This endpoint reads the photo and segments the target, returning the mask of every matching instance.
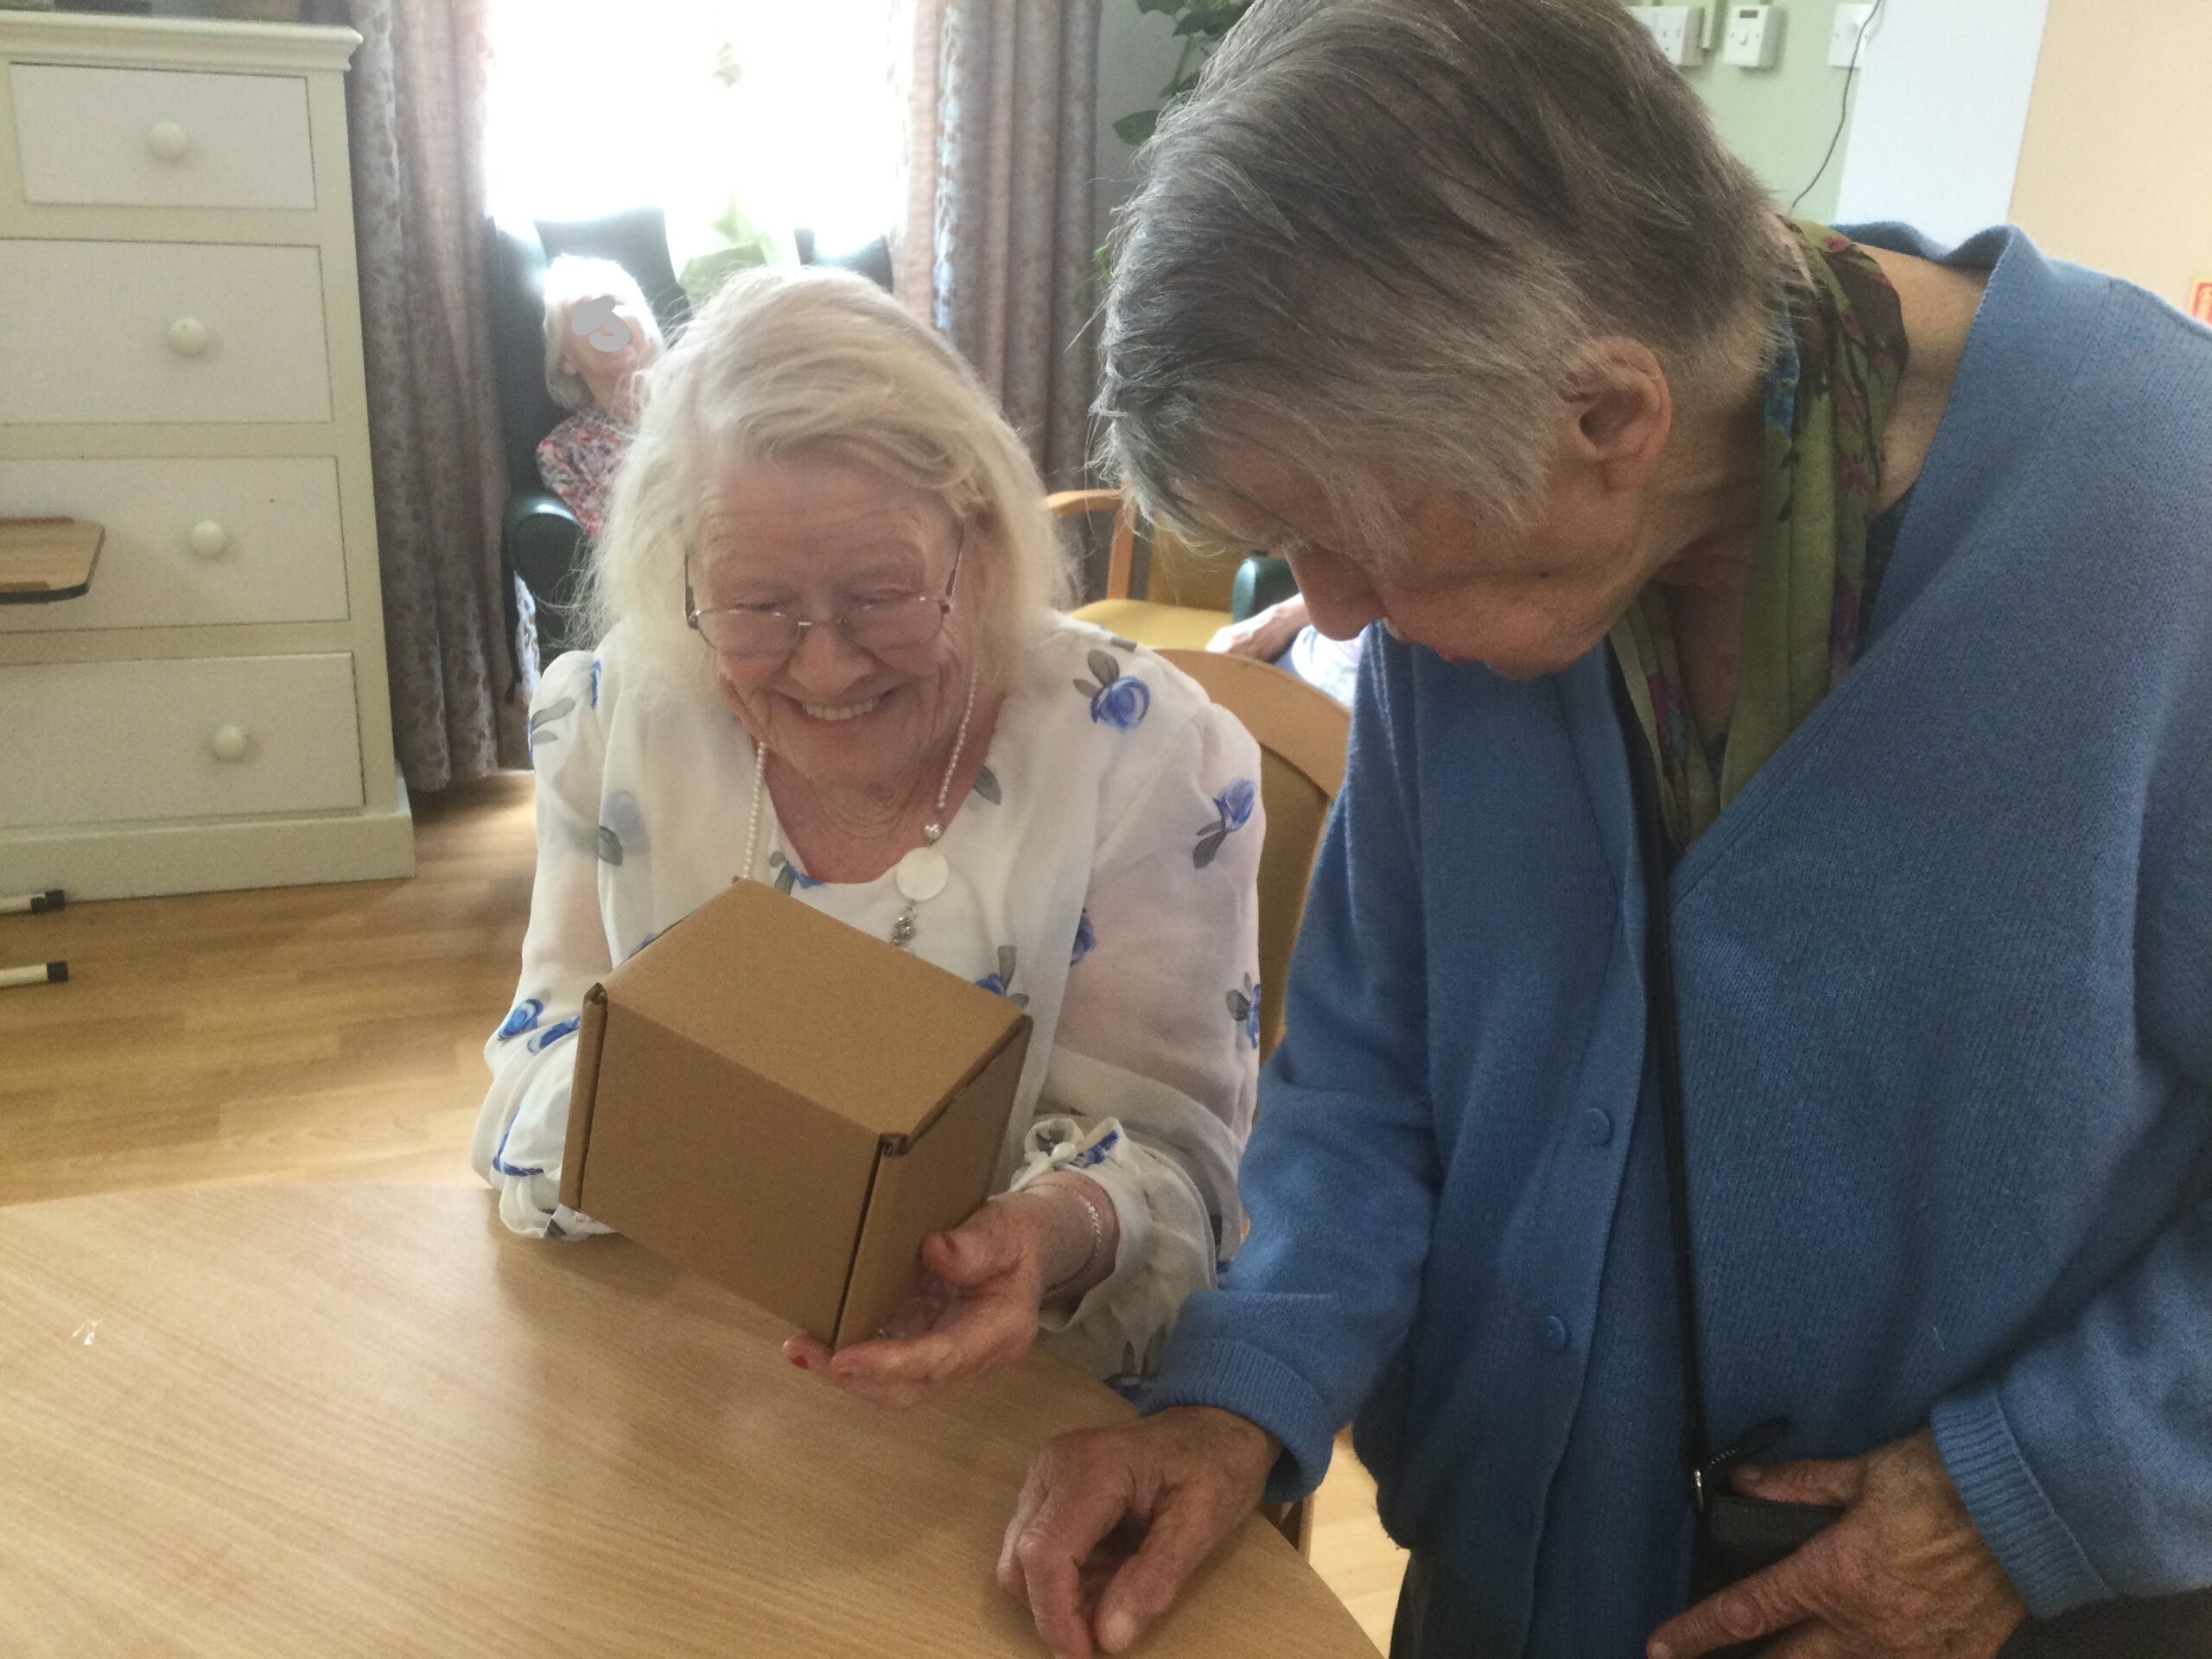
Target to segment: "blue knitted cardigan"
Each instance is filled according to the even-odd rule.
[[[2212,334],[2123,283],[2044,258],[2018,232],[1990,232],[1946,257],[1886,226],[1861,238],[1993,271],[1857,664],[1686,855],[1671,887],[1706,1367],[1716,1438],[1786,1412],[1796,1428],[1777,1456],[1844,1458],[1932,1426],[1975,1521],[2035,1612],[2212,1583]],[[1646,1058],[1641,897],[1625,758],[1600,656],[1522,684],[1376,634],[1362,673],[1348,779],[1319,863],[1243,1180],[1254,1230],[1224,1286],[1188,1305],[1147,1409],[1210,1402],[1248,1415],[1285,1442],[1274,1496],[1311,1489],[1353,1412],[1388,1526],[1417,1558],[1401,1640],[1407,1655],[1626,1656],[1685,1599],[1691,1517],[1677,1457],[1681,1397],[1657,1111]]]

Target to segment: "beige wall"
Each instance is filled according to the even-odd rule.
[[[2050,0],[2012,200],[2012,217],[2047,251],[2129,278],[2177,304],[2186,304],[2191,281],[2212,276],[2212,4],[2206,0]]]

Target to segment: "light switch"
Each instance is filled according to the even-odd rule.
[[[1870,41],[1864,35],[1877,7],[1871,3],[1847,3],[1836,6],[1832,27],[1827,60],[1830,67],[1848,69],[1855,64],[1863,68]]]
[[[1726,64],[1746,68],[1771,68],[1778,59],[1784,18],[1780,8],[1772,4],[1732,5],[1726,9],[1721,60]]]
[[[1645,27],[1667,61],[1681,67],[1694,67],[1703,60],[1704,28],[1704,8],[1700,6],[1659,5],[1631,8],[1627,15]]]

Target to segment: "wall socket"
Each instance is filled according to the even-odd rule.
[[[1722,61],[1730,66],[1760,69],[1774,67],[1778,60],[1785,16],[1779,6],[1765,4],[1736,4],[1726,7],[1723,21]]]
[[[1703,61],[1705,10],[1701,6],[1670,5],[1650,5],[1631,8],[1627,14],[1647,29],[1667,61],[1680,67],[1694,67]]]
[[[1855,63],[1863,68],[1872,39],[1861,40],[1877,8],[1872,3],[1847,3],[1836,6],[1830,39],[1827,60],[1830,67],[1848,69]]]

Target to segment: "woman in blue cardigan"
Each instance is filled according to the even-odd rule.
[[[1260,0],[1158,137],[1117,240],[1101,400],[1115,455],[1152,512],[1181,533],[1287,552],[1317,624],[1340,638],[1369,626],[1346,782],[1319,865],[1243,1181],[1253,1230],[1232,1276],[1187,1304],[1141,1422],[1054,1443],[1033,1469],[998,1568],[1058,1655],[1124,1649],[1253,1503],[1312,1491],[1347,1419],[1410,1565],[1395,1655],[1676,1659],[1758,1643],[1777,1659],[1933,1659],[2212,1653],[2212,335],[2126,284],[2047,260],[2011,230],[1943,253],[1895,227],[1841,234],[1781,219],[1616,0]],[[1093,1547],[1135,1528],[1142,1547],[1109,1574]]]

